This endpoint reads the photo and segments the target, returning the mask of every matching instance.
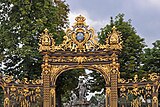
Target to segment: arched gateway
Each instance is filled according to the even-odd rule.
[[[160,104],[158,104],[159,100],[160,91],[160,73],[155,73],[149,74],[141,79],[138,78],[138,75],[135,75],[133,79],[129,78],[126,80],[119,77],[119,69],[118,56],[122,48],[121,43],[121,37],[119,32],[117,32],[115,27],[113,27],[111,32],[107,35],[106,42],[103,46],[97,42],[97,37],[94,33],[93,29],[88,27],[85,23],[85,18],[82,16],[78,16],[74,25],[72,29],[68,29],[66,32],[63,43],[56,47],[54,40],[49,33],[47,29],[45,29],[40,38],[40,44],[39,50],[43,57],[42,72],[42,79],[37,79],[29,80],[26,78],[21,79],[23,80],[15,79],[13,76],[0,73],[0,87],[2,87],[3,93],[2,91],[3,97],[3,102],[0,102],[2,104],[3,103],[4,107],[56,107],[56,90],[55,92],[56,86],[56,81],[58,76],[63,72],[72,69],[84,68],[100,72],[103,76],[105,80],[106,84],[105,86],[106,102],[105,106],[108,107],[159,107]]]
[[[72,29],[67,29],[66,34],[63,38],[64,38],[63,43],[57,46],[56,47],[55,42],[54,40],[49,33],[47,29],[45,29],[40,38],[40,44],[39,50],[43,56],[42,72],[43,78],[43,101],[44,99],[43,106],[46,107],[55,107],[56,105],[56,90],[55,92],[56,87],[55,85],[57,77],[63,72],[71,69],[84,68],[94,70],[100,72],[103,76],[105,80],[106,84],[106,107],[117,107],[118,97],[117,87],[118,87],[117,82],[119,74],[119,70],[118,55],[119,54],[121,49],[122,49],[121,42],[121,36],[119,32],[117,32],[115,27],[112,28],[112,32],[109,33],[106,39],[106,44],[102,45],[98,43],[97,38],[97,37],[94,32],[94,28],[89,28],[85,23],[85,17],[81,16],[76,17],[76,21]]]

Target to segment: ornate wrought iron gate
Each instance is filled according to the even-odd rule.
[[[71,30],[67,28],[63,43],[57,46],[55,44],[54,40],[49,33],[47,29],[44,30],[44,33],[41,34],[39,46],[39,50],[43,57],[42,72],[42,80],[29,80],[29,81],[25,78],[21,81],[12,79],[12,76],[0,76],[0,84],[4,91],[4,107],[18,107],[16,106],[25,107],[41,107],[43,104],[43,107],[56,107],[56,85],[55,85],[57,77],[63,72],[71,69],[84,68],[94,70],[100,72],[103,76],[105,80],[106,84],[106,89],[105,93],[106,101],[106,107],[130,107],[128,106],[136,107],[140,107],[139,100],[143,100],[143,99],[147,101],[151,100],[151,102],[148,102],[147,105],[151,105],[153,107],[158,107],[158,97],[157,99],[158,94],[157,90],[158,90],[160,86],[159,81],[160,81],[160,77],[155,74],[150,75],[150,79],[148,80],[144,78],[139,82],[137,75],[133,80],[125,80],[120,77],[119,67],[120,67],[118,60],[118,56],[122,48],[121,43],[121,36],[114,26],[112,29],[112,32],[109,33],[106,39],[106,43],[103,45],[99,44],[93,28],[89,28],[89,26],[85,24],[85,17],[81,16],[76,17],[76,22]],[[129,97],[135,97],[131,101]]]

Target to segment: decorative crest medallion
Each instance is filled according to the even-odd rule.
[[[98,43],[98,38],[96,34],[95,36],[95,32],[93,28],[89,28],[89,27],[85,22],[86,18],[81,15],[80,15],[74,19],[76,20],[76,21],[72,27],[72,29],[70,28],[69,27],[66,31],[66,35],[62,38],[64,39],[62,43],[58,46],[56,46],[53,37],[52,39],[50,34],[49,34],[47,29],[44,30],[44,34],[43,32],[40,39],[40,46],[39,51],[49,51],[53,52],[58,51],[66,51],[83,52],[91,52],[99,50],[103,50],[105,51],[111,49],[115,50],[119,50],[122,48],[121,45],[121,36],[119,32],[117,32],[115,27],[113,27],[111,34],[110,32],[107,39],[106,37],[106,44],[104,45],[102,45]]]

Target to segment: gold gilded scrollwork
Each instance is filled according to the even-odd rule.
[[[158,79],[160,77],[156,74],[158,73],[151,73],[153,74],[149,74],[149,79],[152,81],[154,81]]]
[[[125,94],[126,88],[125,86],[121,86],[120,91],[121,92],[120,95],[122,97],[126,97],[126,92]]]
[[[16,88],[13,84],[10,89],[13,93],[14,92],[16,91]]]
[[[112,69],[111,72],[114,74],[118,74],[118,78],[120,78],[120,74],[119,69],[120,66],[118,62],[117,63],[118,58],[116,54],[114,53],[112,54],[110,60],[111,58],[112,62],[110,65]]]
[[[92,65],[92,66],[101,70],[103,71],[101,72],[105,79],[106,79],[107,76],[107,79],[106,84],[109,84],[110,80],[110,71],[111,69],[109,65],[105,64],[106,65]]]
[[[51,73],[50,71],[51,75],[51,81],[56,78],[57,75],[58,77],[59,71],[60,73],[63,69],[68,67],[68,65],[62,65],[64,66],[60,65],[52,65],[51,68]]]
[[[87,57],[78,56],[80,57],[74,57],[74,59],[77,60],[75,61],[79,63],[77,64],[82,64],[83,61],[84,63],[87,59]]]
[[[106,38],[106,44],[110,46],[111,49],[116,50],[121,50],[122,48],[122,44],[121,46],[122,43],[121,36],[120,32],[116,31],[116,27],[114,26],[113,26],[112,30],[113,31],[108,34],[108,38]]]
[[[134,99],[131,103],[131,107],[141,107],[141,103],[137,97],[136,99]]]
[[[50,70],[51,65],[48,64],[49,56],[46,54],[43,59],[44,63],[43,65],[42,63],[42,72],[45,72],[43,73],[48,74]]]
[[[9,83],[13,81],[13,76],[5,75],[2,79],[7,83]]]
[[[7,96],[4,100],[4,107],[9,107],[10,105],[10,101],[8,97]]]
[[[92,51],[101,49],[105,50],[108,49],[109,46],[107,45],[102,45],[98,43],[98,37],[96,36],[93,28],[88,28],[88,25],[86,25],[85,20],[86,20],[85,17],[84,17],[80,15],[81,16],[79,16],[75,18],[76,22],[73,26],[73,29],[68,28],[66,31],[66,35],[62,38],[64,39],[62,43],[58,46],[55,45],[55,41],[54,40],[51,36],[51,34],[49,34],[47,29],[44,30],[44,33],[42,33],[39,42],[39,50],[40,52],[45,51],[49,51],[54,52],[60,50],[64,51],[68,51],[83,52]]]
[[[50,93],[53,98],[55,94],[55,88],[51,88]]]
[[[47,51],[52,50],[53,51],[55,46],[55,42],[53,38],[52,39],[51,34],[48,33],[48,29],[45,29],[43,34],[42,32],[40,39],[39,44],[39,49],[40,53],[42,51]]]
[[[111,89],[107,87],[106,90],[106,94],[109,96],[111,92]]]
[[[154,107],[158,107],[158,99],[155,95],[152,99],[152,106]],[[154,106],[155,105],[157,106]]]
[[[134,81],[132,82],[137,83],[138,81],[138,76],[137,73],[134,77]]]

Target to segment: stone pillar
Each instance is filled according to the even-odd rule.
[[[116,70],[112,70],[111,75],[111,107],[118,107],[117,103],[118,105],[118,97],[117,84],[117,71]]]
[[[44,64],[42,64],[42,68],[43,80],[43,96],[44,94],[43,99],[43,107],[51,107],[50,104],[50,71],[51,67],[48,63],[49,56],[46,54],[43,58]]]

